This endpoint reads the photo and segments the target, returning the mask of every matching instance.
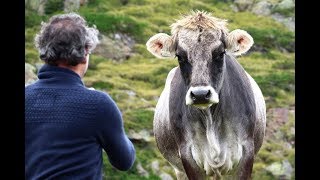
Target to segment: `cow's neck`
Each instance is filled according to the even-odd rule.
[[[231,126],[226,126],[226,123],[222,116],[215,116],[219,111],[220,105],[213,108],[215,109],[199,110],[192,112],[198,115],[198,121],[193,121],[192,125],[191,125],[194,131],[193,138],[193,142],[191,143],[192,155],[195,160],[200,167],[204,167],[205,171],[209,174],[213,172],[218,173],[225,173],[223,172],[214,172],[222,170],[226,172],[231,170],[240,158],[241,149],[239,149],[238,142],[235,135],[230,131],[232,130],[227,128]]]

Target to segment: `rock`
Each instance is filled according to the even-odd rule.
[[[137,95],[136,94],[134,91],[130,90],[125,90],[125,91],[129,97],[133,97]]]
[[[270,2],[266,1],[261,1],[253,5],[252,9],[251,11],[256,14],[259,15],[267,16],[271,14],[272,4]]]
[[[151,137],[149,132],[146,130],[144,129],[142,130],[138,133],[132,130],[129,130],[128,135],[129,139],[133,141],[134,142],[140,142],[144,141],[145,142],[149,142],[151,141]]]
[[[281,13],[275,13],[271,15],[272,18],[277,21],[285,25],[290,31],[295,32],[295,17],[284,17],[286,16],[279,14]]]
[[[159,166],[159,161],[157,160],[153,161],[152,160],[151,167],[152,171],[156,174],[158,173],[160,169]]]
[[[293,172],[293,168],[289,162],[288,160],[284,160],[283,162],[282,160],[283,171],[284,169],[284,174],[282,174],[286,177],[284,178],[291,179],[292,174]]]
[[[235,0],[234,3],[236,6],[239,12],[240,10],[240,12],[245,11],[251,9],[252,6],[254,2],[254,0]]]
[[[40,1],[38,0],[25,0],[25,6],[34,10],[37,10],[39,7]]]
[[[80,6],[80,0],[65,0],[64,3],[64,12],[69,13],[67,12],[72,12],[78,10]]]
[[[44,15],[45,13],[45,5],[47,1],[48,0],[40,0],[40,4],[38,10],[38,14],[40,15]]]
[[[37,80],[38,80],[38,78],[36,74],[35,75],[36,69],[36,68],[30,64],[29,63],[25,63],[25,86],[29,85],[33,83]]]
[[[145,177],[149,177],[149,173],[143,168],[140,162],[137,164],[137,170],[139,174],[140,175]]]
[[[267,139],[276,139],[281,140],[281,139],[283,136],[283,132],[278,130],[280,129],[279,128],[286,124],[288,122],[289,118],[289,109],[285,108],[270,108],[267,112],[267,122],[266,135]]]
[[[35,63],[35,68],[36,66],[37,72],[38,72],[44,64],[45,63]]]
[[[108,37],[109,36],[102,35],[100,40],[100,44],[98,44],[95,50],[94,50],[96,54],[98,54],[106,58],[116,60],[123,60],[128,59],[131,57],[133,49],[135,42],[132,38],[124,34],[118,33],[112,34],[112,38]]]
[[[294,0],[284,0],[282,1],[278,4],[277,4],[276,8],[279,9],[283,10],[286,9],[290,9],[295,7],[295,3]]]
[[[239,12],[239,11],[237,7],[233,2],[230,6],[231,9],[235,12]]]
[[[273,175],[277,179],[291,179],[292,173],[293,173],[293,169],[291,165],[288,161],[289,160],[283,160],[282,163],[278,162],[275,162],[265,168],[265,169]]]
[[[172,176],[164,172],[163,171],[160,175],[161,180],[173,180]]]
[[[276,162],[274,163],[273,163],[265,168],[267,171],[271,173],[275,176],[280,176],[282,173],[282,167],[281,163],[277,162]]]
[[[88,0],[80,0],[80,6],[82,6],[88,3]]]
[[[45,5],[47,1],[48,0],[25,0],[25,3],[26,7],[36,11],[37,12],[39,13],[37,14],[44,15],[44,11]]]
[[[257,52],[266,53],[268,52],[268,48],[267,50],[266,48],[262,46],[257,44],[253,44],[253,46],[249,49],[250,50],[246,53],[249,54],[252,52],[259,51]]]

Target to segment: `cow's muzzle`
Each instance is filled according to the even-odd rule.
[[[219,98],[218,95],[214,89],[210,86],[198,86],[196,87],[190,87],[186,95],[186,105],[192,105],[200,108],[203,109],[207,108],[214,104],[216,104],[219,102]]]

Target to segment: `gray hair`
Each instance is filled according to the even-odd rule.
[[[39,33],[35,36],[35,46],[39,51],[40,55],[40,59],[44,61],[49,64],[57,65],[57,61],[62,60],[66,61],[67,64],[75,66],[84,60],[85,56],[93,50],[99,42],[98,36],[99,32],[94,25],[93,27],[87,27],[87,22],[79,15],[75,13],[70,13],[66,14],[56,15],[50,18],[48,23],[41,22],[41,29]]]

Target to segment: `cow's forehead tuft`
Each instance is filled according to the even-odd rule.
[[[201,29],[201,30],[206,29],[211,29],[220,30],[225,33],[229,32],[228,31],[227,27],[227,20],[217,18],[213,16],[209,13],[204,11],[192,11],[189,15],[185,15],[170,26],[171,28],[171,33],[172,35],[176,35],[179,31],[181,29],[188,29],[192,30]]]

